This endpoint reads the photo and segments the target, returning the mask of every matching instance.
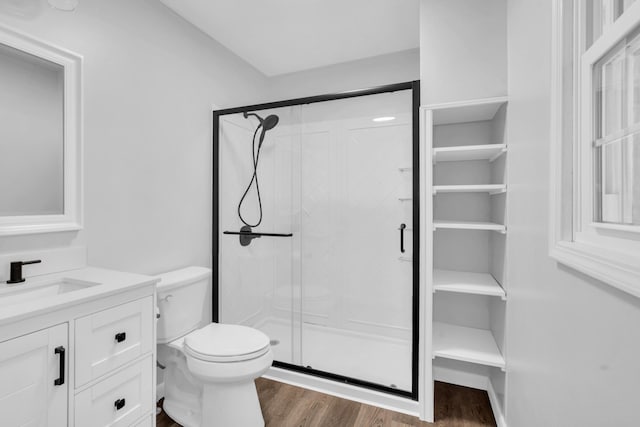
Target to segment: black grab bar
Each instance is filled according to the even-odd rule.
[[[240,231],[224,231],[223,234],[232,235],[238,235],[241,246],[248,246],[251,242],[251,240],[265,236],[272,237],[292,237],[294,233],[271,233],[255,232],[251,230],[251,227],[244,225],[246,226],[241,227]]]
[[[274,237],[292,237],[294,233],[272,233],[252,232],[248,232],[238,231],[240,232],[232,231],[224,231],[223,234],[234,235],[252,236],[257,237],[265,236]]]

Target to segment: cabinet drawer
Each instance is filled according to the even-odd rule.
[[[153,297],[149,296],[145,298],[115,307],[84,317],[75,320],[75,384],[77,388],[140,356],[152,350],[153,341]]]
[[[152,410],[153,399],[152,380],[152,359],[150,355],[141,361],[101,381],[76,395],[75,402],[75,426],[80,427],[100,427],[104,426],[119,427],[130,426],[144,415]]]

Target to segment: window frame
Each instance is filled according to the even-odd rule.
[[[552,19],[552,55],[551,156],[549,254],[555,260],[635,296],[640,297],[640,226],[594,222],[593,217],[594,181],[593,134],[594,129],[593,112],[593,66],[613,49],[640,25],[640,1],[635,2],[614,22],[603,25],[602,35],[585,51],[587,33],[585,27],[587,16],[585,2],[576,0],[554,0]],[[571,115],[571,137],[567,138],[565,121],[568,107]],[[571,66],[570,75],[564,70]],[[566,28],[570,21],[571,28]]]

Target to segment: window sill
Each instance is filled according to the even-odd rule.
[[[556,243],[555,247],[550,251],[550,256],[557,261],[574,269],[604,282],[622,291],[630,294],[636,297],[640,297],[640,259],[638,263],[630,264],[621,262],[617,252],[609,251],[582,243],[565,241],[561,241]]]

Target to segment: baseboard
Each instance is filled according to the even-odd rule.
[[[489,398],[490,403],[492,408],[497,425],[497,427],[507,427],[507,426],[502,408],[502,406],[499,401],[499,398],[496,393],[490,380],[487,378],[487,391]]]

